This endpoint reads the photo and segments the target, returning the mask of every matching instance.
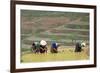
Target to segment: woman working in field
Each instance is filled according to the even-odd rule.
[[[77,42],[75,46],[75,52],[81,52],[82,51],[82,47],[85,47],[87,45],[84,43]]]
[[[51,51],[50,49],[51,53],[58,53],[58,49],[59,45],[55,42],[52,42],[51,47]]]
[[[32,52],[37,53],[41,52],[40,51],[40,46],[39,42],[33,42],[32,47]]]
[[[47,48],[46,45],[47,45],[46,41],[42,40],[39,42],[41,43],[37,42],[33,42],[32,47],[32,52],[37,53],[43,53],[47,52]]]
[[[40,53],[47,53],[47,46],[46,48],[47,42],[45,40],[41,40],[40,43]]]

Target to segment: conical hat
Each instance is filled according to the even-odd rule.
[[[43,46],[47,45],[47,42],[45,40],[41,40],[40,43],[40,45],[44,45]]]

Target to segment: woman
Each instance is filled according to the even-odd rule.
[[[75,52],[81,52],[82,51],[82,47],[85,47],[87,45],[84,43],[77,42],[75,46]]]
[[[51,47],[51,51],[50,49],[51,53],[58,53],[58,44],[56,42],[52,42]]]
[[[36,48],[35,42],[33,40],[32,47],[32,52],[34,52]]]
[[[79,42],[77,42],[75,46],[75,52],[81,52],[82,46],[81,48],[81,43]]]
[[[40,49],[40,44],[37,42],[33,42],[32,45],[32,52],[37,53],[39,53]]]
[[[47,42],[45,40],[41,40],[40,43],[40,53],[47,53],[47,46],[46,48]]]

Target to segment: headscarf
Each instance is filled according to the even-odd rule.
[[[40,45],[44,46],[48,44],[47,43],[45,40],[41,40],[40,43]]]

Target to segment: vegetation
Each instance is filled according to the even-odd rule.
[[[78,41],[87,41],[87,44],[89,44],[89,13],[85,13],[71,12],[67,12],[45,11],[28,10],[21,10],[21,62],[39,62],[50,61],[54,61],[71,60],[79,60],[88,59],[89,57],[86,53],[86,49],[80,53],[76,53],[74,52],[74,48],[62,48],[65,46],[75,46],[75,42],[73,42],[73,40]],[[59,50],[60,52],[56,54],[52,54],[49,52],[46,54],[35,54],[31,52],[31,46],[33,41],[38,41],[42,40],[42,39],[47,41],[48,45],[50,45],[52,41],[55,41],[61,44],[62,46],[63,47]]]
[[[79,53],[75,53],[74,50],[75,49],[68,48],[70,49],[65,48],[67,49],[63,49],[59,50],[59,53],[53,54],[49,52],[50,53],[45,54],[41,54],[27,53],[22,55],[22,59],[23,63],[32,62],[42,62],[55,61],[62,61],[67,60],[65,61],[74,60],[82,60],[89,59],[89,57],[86,52],[86,49],[83,51]]]

